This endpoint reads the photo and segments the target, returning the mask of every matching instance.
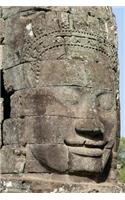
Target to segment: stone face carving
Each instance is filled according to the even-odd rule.
[[[16,14],[14,9],[14,15],[4,9],[6,19],[4,55],[3,67],[4,69],[4,82],[7,92],[13,93],[11,97],[11,107],[10,118],[5,120],[3,124],[3,145],[9,145],[10,150],[13,145],[22,146],[26,149],[25,156],[23,154],[23,164],[25,159],[26,164],[23,170],[28,173],[33,172],[39,173],[48,172],[82,176],[95,180],[105,181],[109,176],[113,179],[117,178],[112,174],[116,172],[116,154],[118,146],[119,132],[119,99],[117,98],[118,88],[118,69],[114,19],[110,8],[101,7],[75,8],[58,8],[51,7],[37,9],[32,7],[27,10],[22,8],[18,8]],[[113,28],[111,29],[111,23]]]

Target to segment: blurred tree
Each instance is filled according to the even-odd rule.
[[[118,154],[118,162],[120,165],[119,173],[119,177],[120,181],[125,183],[125,139],[123,136],[120,141],[120,144]]]

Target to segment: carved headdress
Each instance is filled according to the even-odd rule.
[[[84,9],[77,7],[72,7],[70,8],[57,10],[53,8],[53,12],[49,13],[50,8],[38,16],[37,21],[41,24],[39,28],[32,30],[32,26],[29,22],[29,30],[25,34],[25,40],[26,48],[24,48],[25,59],[30,57],[30,58],[39,60],[54,59],[61,59],[66,56],[69,55],[69,51],[79,52],[79,56],[81,56],[84,49],[93,49],[94,51],[98,51],[105,55],[109,58],[111,63],[113,64],[112,67],[116,66],[117,62],[116,43],[115,44],[112,42],[116,41],[113,29],[116,27],[111,27],[109,15],[112,15],[110,8],[104,8],[107,13],[107,17],[105,20],[104,16],[101,16],[101,9],[96,7],[96,8],[91,9],[91,13],[88,6],[88,12],[84,12]],[[51,59],[51,49],[54,53]],[[33,28],[35,26],[33,23]],[[37,23],[36,21],[33,22]]]
[[[82,9],[82,7],[68,7],[64,8],[50,7],[41,10],[37,17],[34,17],[34,21],[32,18],[32,23],[28,19],[26,26],[26,31],[24,34],[24,47],[22,51],[22,60],[29,62],[33,62],[37,61],[37,67],[35,64],[35,71],[37,81],[39,78],[39,63],[43,60],[61,60],[66,59],[79,58],[84,60],[84,52],[89,51],[100,52],[100,56],[101,55],[106,58],[107,62],[109,63],[109,67],[117,72],[118,67],[117,52],[117,41],[114,29],[117,28],[111,24],[112,19],[114,16],[112,15],[111,8],[107,7],[102,8],[98,7],[87,7],[88,12],[85,12],[85,9]],[[101,10],[104,9],[106,15],[103,16]]]

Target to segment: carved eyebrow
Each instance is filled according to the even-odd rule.
[[[69,87],[69,88],[71,87],[78,88],[76,87],[81,88],[85,86],[74,84],[62,84],[54,85],[54,84],[50,86],[55,87]]]
[[[96,95],[97,97],[101,95],[109,93],[107,94],[113,94],[113,93],[112,89],[100,89],[99,91],[98,89]]]

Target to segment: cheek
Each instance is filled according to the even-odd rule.
[[[43,117],[39,117],[35,118],[32,124],[33,128],[31,126],[31,121],[28,121],[29,127],[31,127],[32,132],[31,136],[32,135],[33,140],[35,140],[35,143],[42,144],[48,143],[49,144],[64,144],[64,139],[68,137],[68,135],[72,133],[74,125],[73,125],[75,120],[71,118],[59,116],[41,116]],[[30,140],[31,142],[31,139]]]
[[[110,138],[114,139],[116,137],[117,127],[117,115],[116,111],[112,111],[108,112],[102,111],[103,112],[99,112],[99,118],[102,123],[104,126],[105,133],[104,131],[104,137],[108,140]]]

